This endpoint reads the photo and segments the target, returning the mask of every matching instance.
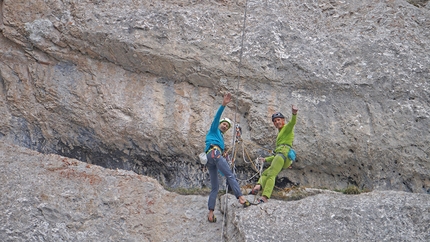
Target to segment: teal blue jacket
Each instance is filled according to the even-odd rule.
[[[206,142],[205,152],[209,151],[210,145],[215,145],[219,146],[222,150],[223,151],[225,147],[224,142],[223,135],[220,129],[219,128],[219,124],[221,116],[225,108],[226,107],[221,105],[216,114],[209,130],[206,136],[205,144]]]

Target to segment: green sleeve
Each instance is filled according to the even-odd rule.
[[[288,124],[287,124],[282,128],[278,134],[276,142],[277,149],[276,147],[275,151],[276,153],[280,152],[281,153],[286,153],[283,155],[286,155],[289,149],[289,147],[283,146],[279,146],[282,144],[289,144],[291,147],[294,139],[294,130],[293,130],[296,123],[296,116],[298,115],[292,115],[291,119]],[[275,156],[268,156],[270,157],[265,157],[266,162],[272,162]]]
[[[288,124],[283,127],[280,131],[277,137],[276,144],[278,146],[282,144],[287,144],[292,146],[292,145],[294,138],[294,134],[293,130],[296,123],[296,116],[298,115],[292,115],[291,119]]]

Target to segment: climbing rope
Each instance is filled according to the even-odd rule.
[[[242,63],[243,51],[243,47],[245,32],[246,27],[247,9],[247,2],[249,1],[245,0],[244,16],[243,23],[241,40],[241,44],[239,60],[238,74],[237,85],[235,94],[236,98],[236,108],[234,118],[234,124],[237,124],[238,102],[238,98],[237,95],[239,90],[240,84],[241,69]],[[221,241],[223,241],[224,235],[224,227],[226,224],[225,220],[227,212],[227,208],[228,196],[225,196],[225,204],[222,225],[221,237]],[[234,154],[235,152],[236,134],[235,136],[236,130],[237,129],[233,129],[233,138],[232,145],[233,149],[232,153]],[[232,161],[233,170],[232,168],[233,174],[235,174],[234,158]],[[227,181],[226,179],[226,195],[228,191]]]
[[[255,176],[260,175],[261,175],[262,165],[258,160],[259,156],[256,160],[252,160],[250,153],[245,147],[256,146],[255,144],[249,143],[242,139],[241,136],[240,127],[237,123],[236,128],[236,135],[235,139],[236,141],[233,147],[234,152],[233,152],[231,158],[228,154],[227,160],[229,163],[231,169],[235,169],[235,162],[236,162],[239,151],[240,149],[242,157],[244,163],[246,164],[250,164],[252,169],[257,173],[252,176],[252,177],[245,180],[240,179],[236,177],[238,180],[243,181],[247,181],[252,180]],[[259,148],[267,151],[272,154],[272,151],[259,146]],[[227,149],[225,153],[227,154],[229,153],[230,149],[231,148]]]

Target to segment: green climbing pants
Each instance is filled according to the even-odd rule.
[[[292,163],[290,159],[286,158],[285,162],[284,159],[280,154],[276,155],[271,164],[261,175],[261,176],[258,181],[258,184],[260,184],[263,190],[263,191],[262,195],[268,198],[270,198],[274,187],[276,178],[279,173],[283,168],[284,167],[288,168],[291,164]],[[290,163],[284,165],[284,163]]]

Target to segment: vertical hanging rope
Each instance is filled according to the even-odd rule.
[[[232,154],[235,154],[236,132],[237,117],[238,109],[238,93],[240,86],[240,81],[241,71],[243,52],[243,46],[245,34],[246,25],[247,11],[247,0],[245,0],[244,16],[243,23],[241,40],[241,44],[239,60],[238,73],[237,80],[237,84],[235,92],[236,102],[235,104],[236,108],[235,107],[234,123],[232,131],[233,131],[232,150]],[[226,181],[226,193],[224,205],[224,211],[222,225],[221,237],[221,241],[224,241],[224,226],[226,226],[226,222],[227,206],[228,198],[227,194],[228,192],[227,179]],[[232,160],[232,169],[233,174],[235,174],[235,161],[236,160]],[[232,159],[236,157],[232,156]]]
[[[240,84],[241,69],[242,65],[243,51],[243,46],[245,34],[246,25],[247,11],[247,0],[245,2],[244,18],[243,23],[241,42],[240,55],[239,59],[238,76],[237,85],[235,93],[236,99],[236,110],[234,118],[234,124],[238,123],[237,122],[238,102],[238,97],[237,95],[239,90]],[[233,133],[233,143],[234,145],[236,135],[235,134],[236,130],[234,128]]]
[[[236,108],[234,118],[234,127],[233,132],[232,151],[233,155],[235,151],[236,134],[235,136],[236,130],[235,128],[237,123],[238,103],[238,94],[240,86],[240,80],[242,63],[243,53],[243,46],[245,34],[246,25],[247,11],[247,0],[245,2],[244,17],[242,31],[241,44],[239,62],[238,71],[237,82],[237,86],[235,92],[236,102],[235,104]],[[234,161],[233,163],[233,168],[234,166]]]

